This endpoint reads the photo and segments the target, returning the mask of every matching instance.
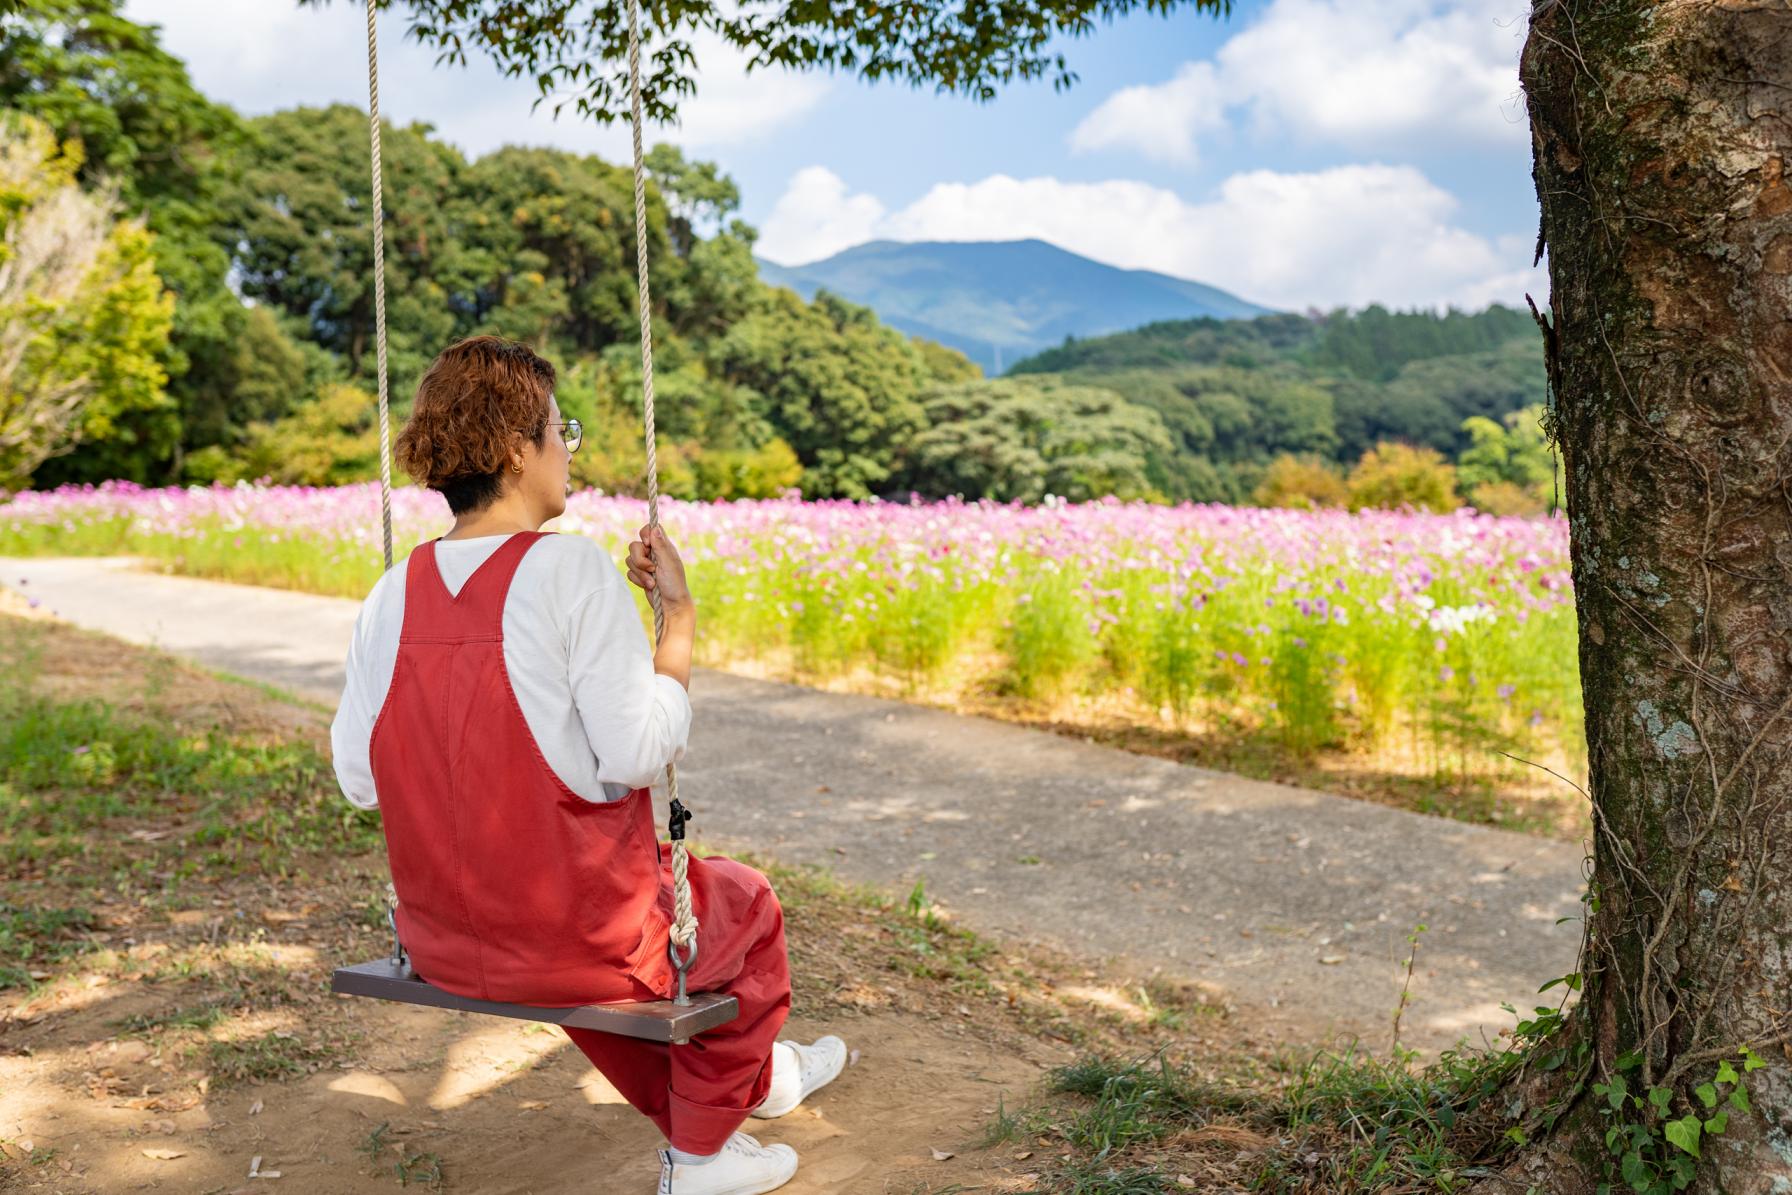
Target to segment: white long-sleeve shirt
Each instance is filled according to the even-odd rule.
[[[523,555],[508,592],[503,613],[504,661],[524,719],[550,767],[573,792],[592,802],[620,799],[632,788],[650,785],[668,763],[681,758],[688,742],[692,711],[686,691],[675,679],[655,674],[649,644],[628,584],[606,553],[586,536],[560,534],[543,537]],[[402,562],[380,578],[360,609],[347,659],[345,688],[332,727],[333,762],[339,783],[349,802],[367,809],[378,805],[369,752],[372,732],[392,681],[404,618],[406,565]],[[438,541],[435,558],[447,589],[454,595],[509,536]]]

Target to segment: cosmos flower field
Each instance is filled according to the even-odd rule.
[[[711,664],[751,659],[794,679],[859,678],[888,689],[934,694],[970,691],[1028,702],[1107,700],[1172,725],[1225,719],[1299,756],[1330,749],[1418,751],[1439,772],[1503,753],[1550,752],[1572,762],[1582,750],[1574,619],[1565,522],[1475,515],[1275,510],[1105,502],[1027,507],[989,503],[846,503],[781,499],[731,503],[662,503],[662,519],[684,554],[699,606],[701,655]],[[0,504],[0,554],[142,554],[182,573],[360,598],[381,572],[378,486],[150,489],[112,484],[19,494]],[[593,537],[618,559],[646,515],[639,499],[576,494],[557,529]],[[393,494],[397,555],[450,522],[439,495],[405,486]]]

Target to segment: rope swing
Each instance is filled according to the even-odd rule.
[[[677,978],[675,998],[668,1004],[587,1006],[579,1009],[551,1009],[474,1000],[439,991],[412,973],[395,927],[396,893],[388,889],[395,950],[391,959],[336,970],[333,989],[353,994],[587,1027],[644,1038],[682,1042],[695,1033],[733,1019],[739,1009],[735,998],[706,995],[693,999],[687,992],[687,974],[697,958],[697,927],[689,881],[685,825],[692,817],[680,802],[676,766],[666,767],[674,906],[667,950]],[[654,380],[640,65],[640,0],[629,0],[629,65],[634,197],[648,524],[650,529],[659,529],[659,485],[655,425]],[[381,506],[384,565],[389,572],[394,562],[391,511],[391,451],[388,405],[388,362],[383,249],[383,185],[376,18],[378,0],[367,0],[367,30],[376,349],[378,376]],[[653,615],[656,644],[664,639],[665,619],[658,587],[646,591]]]

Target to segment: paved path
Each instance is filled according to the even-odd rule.
[[[1048,942],[1144,972],[1154,968],[1219,986],[1267,1029],[1306,1038],[1342,1030],[1384,1047],[1411,927],[1426,923],[1404,1039],[1433,1048],[1511,1024],[1500,1003],[1528,1010],[1539,983],[1572,967],[1579,923],[1555,924],[1579,913],[1580,851],[1573,846],[1208,771],[987,720],[703,671],[695,678],[696,732],[681,777],[705,843],[761,849],[789,862],[820,862],[845,878],[903,892],[923,877],[929,894],[971,927]],[[0,560],[0,583],[35,597],[67,620],[286,688],[334,707],[357,602],[137,572],[124,560]]]

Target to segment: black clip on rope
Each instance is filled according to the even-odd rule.
[[[668,955],[675,969],[677,980],[677,989],[674,1004],[685,1005],[689,1003],[687,992],[687,975],[697,956],[697,942],[694,936],[688,947],[688,952],[682,954],[677,943],[669,939],[668,946]],[[685,840],[685,826],[694,815],[675,798],[671,803],[668,819],[668,831],[670,840],[676,842]]]

